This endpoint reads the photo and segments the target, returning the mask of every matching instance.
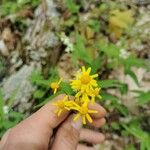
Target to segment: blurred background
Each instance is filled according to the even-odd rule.
[[[97,101],[108,110],[107,118],[107,122],[105,126],[99,130],[105,134],[106,138],[105,142],[100,145],[96,145],[96,150],[150,150],[150,41],[150,0],[40,0],[1,0],[0,3],[0,138],[4,134],[6,130],[12,127],[38,109],[55,96],[61,93],[72,94],[68,83],[74,76],[74,74],[81,66],[92,67],[93,73],[98,73],[98,82],[102,89],[101,92],[102,99]],[[53,95],[50,87],[50,83],[59,79],[60,77],[64,79],[59,92]]]

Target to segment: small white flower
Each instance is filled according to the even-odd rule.
[[[119,57],[124,58],[122,59],[127,59],[130,55],[131,54],[124,49],[120,49],[120,52]]]
[[[65,34],[63,31],[60,36],[60,40],[62,41],[65,46],[66,44],[66,48],[65,51],[68,52],[68,53],[73,51],[73,45],[70,40]]]
[[[8,114],[9,110],[9,108],[6,104],[4,107],[3,105],[3,110],[4,114]]]

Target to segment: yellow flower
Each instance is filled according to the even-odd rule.
[[[91,102],[94,103],[95,102],[95,98],[99,96],[100,99],[102,97],[99,95],[100,89],[101,88],[94,88],[96,89],[92,89],[89,94],[91,97]]]
[[[100,94],[99,96],[100,88],[95,88],[94,90],[92,87],[88,93],[85,92],[81,93],[83,92],[79,92],[74,96],[79,99],[80,98],[81,103],[87,101],[85,102],[90,102],[90,100],[93,104],[95,102],[95,98],[97,97],[101,98]]]
[[[77,111],[77,113],[74,118],[74,121],[78,120],[81,116],[82,118],[82,123],[85,124],[86,124],[87,120],[89,123],[92,123],[93,120],[92,119],[90,115],[90,114],[97,113],[97,111],[96,110],[92,110],[88,109],[88,103],[86,102],[84,102],[81,106],[77,104],[73,107],[75,108],[71,108]]]
[[[93,78],[95,78],[99,75],[98,74],[90,75],[91,70],[90,66],[86,71],[85,67],[82,67],[82,72],[81,72],[76,75],[76,79],[74,80],[72,80],[71,85],[74,90],[81,91],[82,93],[86,92],[87,94],[93,87],[97,87],[98,86],[96,80]]]
[[[85,92],[78,91],[80,92],[76,93],[75,98],[78,99],[78,103],[81,104],[86,101],[87,102],[91,101],[90,100],[90,99],[87,93]]]
[[[70,110],[70,108],[73,104],[72,105],[73,101],[69,101],[68,98],[68,96],[66,96],[61,100],[58,101],[52,104],[58,107],[57,108],[55,112],[58,116],[60,116],[62,112],[66,110]]]
[[[62,82],[62,78],[57,82],[53,82],[50,84],[51,90],[52,88],[54,95],[56,93],[59,87],[61,82]]]

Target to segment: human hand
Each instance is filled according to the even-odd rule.
[[[80,119],[77,121],[73,121],[72,116],[73,118],[73,114],[69,114],[69,112],[65,111],[58,117],[54,112],[56,108],[56,106],[52,105],[53,102],[61,99],[65,96],[63,95],[59,95],[36,112],[28,118],[21,122],[17,125],[11,129],[9,129],[3,137],[1,142],[0,143],[0,150],[49,150],[47,149],[56,150],[94,150],[94,148],[92,147],[88,147],[79,143],[79,141],[85,141],[89,143],[96,144],[101,143],[104,139],[104,135],[98,132],[88,129],[82,128],[82,124]],[[104,108],[97,104],[94,104],[89,106],[89,107],[98,111],[98,113],[94,114],[92,114],[92,117],[93,121],[91,125],[98,128],[105,124],[105,120],[104,118],[106,114],[106,112]]]

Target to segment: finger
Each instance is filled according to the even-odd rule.
[[[0,142],[0,150],[4,149],[4,145],[6,142],[9,135],[11,129],[9,129],[3,136],[2,140]]]
[[[48,103],[35,113],[28,118],[18,124],[18,125],[11,129],[8,138],[10,144],[6,144],[9,145],[15,145],[11,143],[13,141],[14,143],[18,143],[18,141],[21,143],[30,143],[33,145],[37,145],[35,146],[40,147],[39,145],[42,143],[43,147],[48,150],[48,146],[49,140],[53,133],[53,128],[57,127],[68,115],[70,113],[67,111],[62,112],[61,116],[58,117],[55,113],[54,111],[56,110],[56,106],[53,105],[53,102],[59,100],[63,99],[65,95],[59,95],[50,102]],[[13,147],[10,148],[13,150]]]
[[[82,144],[78,144],[77,149],[78,150],[97,150],[95,148],[86,146]]]
[[[93,127],[99,128],[103,126],[106,122],[106,119],[105,118],[101,118],[99,119],[93,119],[93,122],[91,124],[87,123],[91,126],[95,126]]]
[[[89,105],[89,109],[96,110],[97,110],[97,113],[91,114],[92,118],[98,118],[96,119],[101,118],[102,118],[106,116],[106,111],[103,107],[96,103],[95,104],[91,104]]]
[[[44,106],[34,114],[31,116],[32,120],[33,123],[34,119],[37,123],[42,123],[43,125],[47,125],[52,128],[56,128],[68,115],[70,113],[66,110],[63,111],[59,117],[58,116],[55,112],[55,110],[58,108],[52,104],[56,101],[62,100],[66,95],[62,94],[56,97],[51,101]]]
[[[82,129],[80,133],[80,139],[81,141],[85,141],[89,143],[96,144],[98,144],[104,141],[105,137],[103,134],[95,131],[93,131],[89,129]]]
[[[79,138],[80,128],[82,127],[82,123],[80,119],[77,121],[73,121],[73,115],[71,115],[60,127],[57,132],[51,149],[54,150],[64,149],[65,150],[76,150],[78,142],[79,142]]]

